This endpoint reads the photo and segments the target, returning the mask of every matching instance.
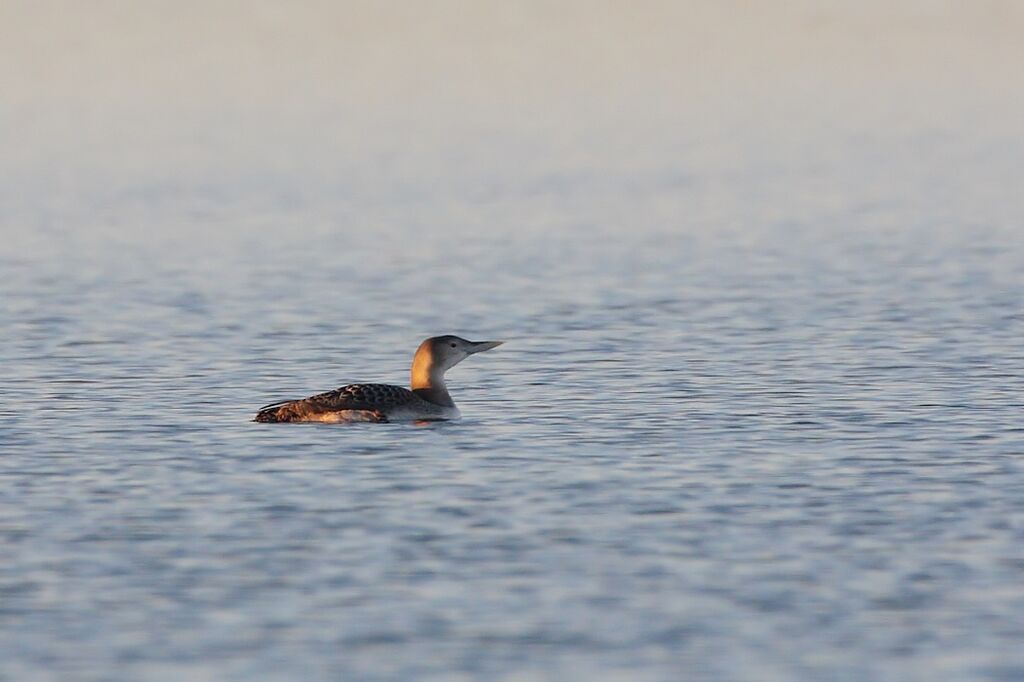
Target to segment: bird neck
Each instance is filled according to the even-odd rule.
[[[454,406],[444,380],[444,371],[439,365],[434,363],[431,351],[428,345],[424,344],[417,351],[414,357],[411,370],[411,387],[413,392],[423,399],[435,404],[450,407]]]

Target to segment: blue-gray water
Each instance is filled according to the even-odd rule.
[[[204,101],[205,117],[172,124],[178,102],[159,101],[130,131],[116,122],[134,103],[82,121],[35,93],[8,110],[0,200],[0,680],[572,679],[649,680],[1021,680],[1024,674],[1024,148],[1015,99],[992,92],[947,87],[846,110],[846,86],[806,99],[823,107],[792,121],[804,105],[676,125],[643,110],[656,92],[632,91],[623,118],[567,125],[549,105],[550,130],[481,110],[497,127],[413,128],[361,121],[372,141],[348,147],[318,113],[234,124],[224,101]],[[359,381],[406,382],[411,353],[423,337],[442,333],[506,340],[506,346],[468,360],[448,375],[463,420],[425,425],[264,425],[249,422],[259,405]]]

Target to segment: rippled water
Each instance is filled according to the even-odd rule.
[[[456,121],[447,129],[369,126],[376,142],[346,148],[313,105],[262,121],[231,117],[235,100],[204,100],[204,119],[167,95],[134,130],[96,116],[60,122],[61,102],[24,97],[20,109],[0,110],[0,230],[0,680],[413,679],[1024,680],[1024,304],[1024,139],[1010,99],[971,100],[952,85],[902,95],[876,112],[856,96],[796,119],[801,108],[679,125],[644,111],[662,92],[645,86],[611,101],[624,109],[599,125],[587,121],[587,103],[567,107],[572,124],[559,123],[548,92],[532,93],[553,123],[548,130],[472,108],[503,133],[487,136]],[[423,337],[444,333],[507,342],[448,374],[463,420],[425,425],[265,425],[250,422],[257,406],[358,381],[405,383],[413,350]]]
[[[581,232],[465,234],[438,227],[444,246],[422,246],[423,231],[408,230],[405,246],[331,227],[317,237],[320,246],[262,245],[223,224],[223,246],[125,237],[124,247],[90,251],[84,240],[51,261],[8,254],[3,261],[4,380],[0,583],[3,668],[11,677],[156,678],[531,676],[754,679],[906,677],[1021,678],[1024,629],[1024,464],[1022,314],[1023,247],[1019,232],[902,230],[762,229],[740,243],[729,231],[695,233],[678,224],[640,226],[631,237],[587,242]],[[444,332],[506,339],[507,345],[452,370],[453,392],[466,418],[456,423],[412,425],[263,425],[248,422],[257,405],[358,380],[404,381],[411,352],[422,336]]]

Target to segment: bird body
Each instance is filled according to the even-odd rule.
[[[497,347],[503,342],[473,342],[451,335],[428,338],[421,343],[414,357],[411,372],[411,389],[385,384],[366,383],[349,385],[302,399],[284,401],[265,406],[258,411],[254,422],[319,422],[330,423],[377,422],[457,419],[461,415],[448,392],[444,377],[446,371],[470,355]]]

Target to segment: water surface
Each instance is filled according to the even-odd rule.
[[[152,108],[128,130],[102,117],[58,125],[58,104],[21,93],[22,136],[7,131],[0,267],[0,677],[14,679],[419,679],[1014,680],[1024,678],[1024,295],[1023,148],[1016,101],[985,81],[921,89],[923,101],[878,100],[906,82],[882,69],[870,106],[845,110],[858,91],[847,83],[807,97],[785,90],[780,110],[744,111],[742,97],[707,120],[668,108],[656,87],[618,94],[590,119],[546,90],[530,94],[544,124],[482,108],[443,124],[360,123],[371,141],[347,147],[343,110],[296,104],[290,118],[240,119],[247,147],[236,148],[231,113],[256,99],[187,101],[181,122],[171,101],[113,107],[129,120],[134,106]],[[467,360],[448,375],[463,420],[425,425],[264,425],[249,422],[257,406],[358,381],[405,383],[413,350],[423,337],[443,333],[507,341],[499,350]],[[919,40],[942,46],[944,33],[933,26]]]

